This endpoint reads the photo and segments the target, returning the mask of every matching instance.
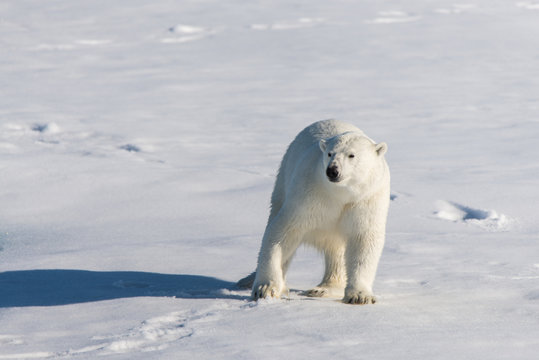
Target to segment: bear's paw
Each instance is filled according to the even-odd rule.
[[[269,283],[261,284],[256,284],[253,288],[252,295],[252,299],[255,300],[267,298],[279,298],[281,294],[281,289],[280,291],[279,286],[272,281],[269,281]]]
[[[302,295],[309,297],[324,297],[329,296],[330,291],[328,288],[319,286],[316,286],[315,288],[307,290],[303,292],[302,291]]]
[[[328,289],[326,288],[317,286],[317,287],[302,292],[302,295],[310,297],[323,297],[328,295]]]
[[[374,295],[359,291],[359,292],[344,295],[343,302],[349,304],[364,305],[371,304],[375,304],[376,302],[376,298]]]

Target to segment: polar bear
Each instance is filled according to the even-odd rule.
[[[343,302],[353,304],[369,304],[377,302],[372,290],[376,271],[385,240],[385,230],[390,198],[390,172],[384,157],[388,146],[384,143],[377,144],[356,127],[345,122],[334,120],[324,120],[312,124],[300,132],[290,145],[282,160],[271,198],[271,209],[259,254],[256,272],[239,281],[238,285],[243,287],[252,285],[252,298],[280,297],[286,291],[285,276],[294,254],[300,244],[309,244],[323,252],[325,259],[325,271],[321,284],[304,293],[308,296],[342,296],[344,288]]]

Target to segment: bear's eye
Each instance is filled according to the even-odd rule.
[[[351,154],[347,157],[352,158],[356,157],[355,156],[354,154]]]
[[[332,155],[332,153],[328,153],[328,157],[331,157]]]

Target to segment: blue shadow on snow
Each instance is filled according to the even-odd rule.
[[[234,289],[234,283],[211,277],[196,275],[176,275],[140,272],[102,272],[78,270],[29,270],[27,271],[9,271],[0,273],[0,308],[13,307],[42,306],[51,306],[73,304],[124,298],[143,297],[171,297],[195,299],[234,299],[245,300],[249,297],[234,294],[227,290]]]

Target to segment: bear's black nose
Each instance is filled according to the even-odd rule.
[[[338,167],[334,165],[335,166],[329,166],[326,171],[326,174],[329,180],[333,182],[336,182],[338,179],[340,174],[339,173]]]

